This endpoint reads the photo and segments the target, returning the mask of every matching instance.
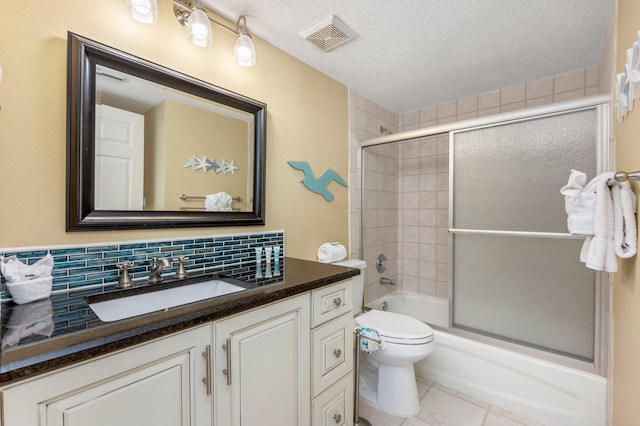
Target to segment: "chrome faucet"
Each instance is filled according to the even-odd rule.
[[[170,267],[170,261],[166,258],[162,258],[158,259],[157,257],[152,257],[152,263],[149,274],[149,283],[158,283],[162,281],[161,275],[164,267]]]
[[[379,283],[383,285],[394,286],[396,285],[395,280],[391,278],[381,277],[380,276]]]
[[[189,258],[185,256],[179,256],[173,261],[178,262],[178,267],[176,271],[176,278],[181,279],[188,277],[186,276],[188,275],[183,262]]]
[[[129,275],[128,268],[134,267],[132,262],[126,262],[122,263],[116,264],[116,267],[122,271],[119,281],[118,288],[129,288],[133,286],[133,283]]]

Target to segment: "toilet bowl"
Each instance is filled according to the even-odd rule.
[[[354,326],[376,330],[380,336],[383,346],[372,353],[358,351],[361,362],[359,381],[359,391],[361,396],[377,409],[392,415],[407,417],[412,416],[419,412],[420,407],[414,368],[414,364],[428,356],[434,350],[434,331],[426,324],[414,318],[400,314],[377,310],[362,312],[364,288],[364,271],[366,263],[360,260],[348,260],[337,264],[361,269],[361,274],[355,277],[353,286]]]
[[[433,330],[426,324],[416,319],[400,314],[376,310],[371,310],[360,315],[355,318],[355,326],[374,329],[379,333],[384,346],[372,353],[360,352],[360,356],[362,360],[360,389],[360,394],[374,406],[384,412],[398,416],[412,416],[419,412],[420,406],[414,370],[414,363],[426,358],[433,350],[434,346]]]

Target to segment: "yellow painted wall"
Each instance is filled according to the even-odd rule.
[[[165,152],[166,128],[165,124],[166,108],[166,102],[162,102],[144,114],[144,120],[145,124],[144,137],[145,137],[144,146],[144,210],[165,210],[165,194],[164,190],[166,173],[164,158],[166,157]]]
[[[615,275],[613,291],[613,373],[612,378],[613,426],[635,426],[640,424],[640,410],[637,405],[640,400],[640,278],[637,272],[640,263],[639,256],[619,263],[619,272]],[[627,116],[622,123],[618,123],[615,127],[616,170],[640,170],[640,102],[636,101],[636,109]],[[626,49],[631,47],[640,29],[640,3],[636,0],[618,0],[617,39],[616,44],[616,73],[622,72],[625,61]],[[638,194],[639,185],[635,182],[634,187]]]
[[[234,202],[232,207],[246,209],[247,187],[247,174],[248,124],[240,120],[170,101],[164,101],[167,105],[164,123],[166,129],[167,139],[165,147],[164,168],[165,177],[164,210],[178,210],[182,207],[203,207],[203,201],[181,201],[180,195],[202,196],[223,191],[234,197],[244,198],[242,203]],[[197,170],[183,167],[186,158],[193,155],[200,159],[204,157],[211,161],[215,159],[219,163],[225,160],[234,164],[237,169],[233,174],[220,172]]]
[[[309,161],[317,174],[331,167],[346,179],[348,174],[348,91],[346,87],[256,37],[257,65],[247,69],[236,65],[233,57],[234,35],[214,26],[214,46],[207,48],[194,47],[175,19],[170,0],[159,0],[159,21],[154,25],[145,25],[132,20],[123,0],[79,1],[58,0],[54,1],[27,1],[19,4],[19,15],[29,19],[16,19],[15,5],[5,1],[0,4],[0,62],[4,75],[0,88],[0,180],[2,184],[0,207],[0,248],[157,238],[285,229],[287,255],[315,260],[316,248],[324,241],[348,242],[348,190],[332,182],[329,187],[337,198],[328,203],[319,195],[311,193],[300,183],[301,173],[287,165],[288,160]],[[65,233],[66,68],[67,30],[242,94],[267,104],[267,225],[263,227],[196,228],[190,229]]]

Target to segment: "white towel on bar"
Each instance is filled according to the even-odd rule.
[[[622,258],[629,258],[634,256],[637,252],[637,229],[635,213],[636,199],[635,195],[628,181],[615,184],[611,189],[614,212],[614,243],[616,255]]]
[[[617,272],[617,261],[615,257],[615,252],[613,240],[614,220],[614,215],[613,202],[608,184],[609,180],[613,178],[613,173],[608,173],[604,173],[596,177],[596,199],[594,209],[594,215],[593,236],[586,238],[581,250],[580,259],[588,268],[596,270],[603,270],[609,272]]]
[[[577,235],[593,235],[593,228],[595,204],[596,200],[595,184],[598,180],[592,180],[587,188],[587,176],[585,173],[572,169],[567,185],[561,188],[561,193],[565,198],[565,209],[567,213],[567,226],[570,233]]]
[[[220,193],[210,194],[205,196],[205,203],[204,201],[206,211],[232,211],[232,197],[225,192],[218,192]]]
[[[610,172],[600,174],[585,185],[581,172],[572,170],[569,182],[561,191],[565,196],[565,206],[568,216],[575,215],[580,217],[568,222],[569,233],[581,235],[588,235],[581,249],[580,260],[590,269],[612,272],[617,272],[617,262],[616,255],[622,258],[633,257],[637,251],[637,230],[635,214],[635,196],[628,182],[617,182],[613,179],[614,173]],[[585,232],[589,229],[589,208],[592,208],[592,231],[590,235]],[[594,195],[593,208],[589,204],[587,194]],[[582,187],[579,195],[576,190]]]

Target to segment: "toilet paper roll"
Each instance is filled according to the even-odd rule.
[[[347,254],[346,249],[342,244],[335,242],[328,242],[321,245],[318,249],[317,253],[318,261],[322,263],[328,263],[337,262],[342,260],[346,258]]]

